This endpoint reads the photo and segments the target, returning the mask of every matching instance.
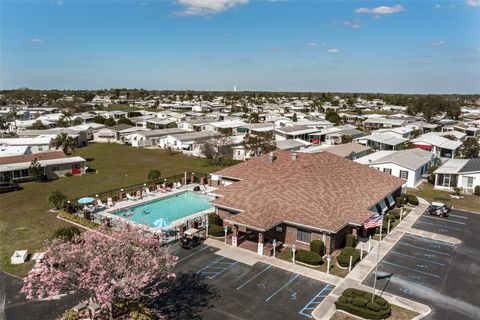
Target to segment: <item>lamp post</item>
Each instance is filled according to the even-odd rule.
[[[208,229],[209,225],[208,220],[208,215],[205,215],[206,222],[205,223],[206,233],[206,237],[208,237]]]
[[[293,258],[293,262],[295,265],[296,261],[295,256],[296,251],[296,247],[294,243],[292,247]]]
[[[329,274],[330,270],[330,266],[331,260],[331,258],[332,260],[331,255],[328,255],[326,259],[327,259],[327,274]]]

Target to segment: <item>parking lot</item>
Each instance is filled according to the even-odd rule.
[[[423,216],[414,224],[415,228],[455,237],[463,241],[460,245],[456,245],[408,234],[404,235],[378,265],[377,289],[382,290],[417,301],[424,303],[432,309],[429,319],[479,319],[480,309],[479,303],[480,299],[480,281],[478,275],[480,271],[480,233],[480,214],[452,210],[450,217],[442,218]],[[365,279],[364,284],[373,286],[374,275],[373,272]]]
[[[312,318],[311,313],[334,287],[328,284],[274,267],[266,264],[260,263],[251,266],[214,254],[218,250],[205,245],[201,245],[192,250],[172,249],[179,258],[176,270],[180,279],[184,278],[182,291],[190,292],[195,298],[185,296],[189,305],[185,308],[181,305],[182,294],[174,291],[171,295],[176,295],[176,302],[168,308],[171,318],[226,319],[305,319]]]

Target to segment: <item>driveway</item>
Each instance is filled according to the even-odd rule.
[[[480,214],[452,210],[452,213],[449,218],[440,218],[422,215],[412,227],[458,238],[463,242],[457,245],[412,235],[406,233],[379,264],[379,277],[377,281],[377,288],[413,300],[426,304],[433,310],[427,319],[479,319],[480,309],[480,292],[479,288],[480,284],[480,232]],[[365,279],[364,284],[373,286],[373,272]]]
[[[170,319],[188,318],[193,319],[303,319],[312,318],[311,313],[316,306],[323,300],[334,287],[328,284],[262,263],[257,263],[251,266],[214,254],[218,249],[205,245],[201,245],[192,250],[174,249],[174,254],[179,255],[179,259],[176,270],[183,286],[169,290],[161,302],[170,313],[166,316]]]

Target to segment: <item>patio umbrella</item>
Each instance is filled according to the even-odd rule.
[[[162,228],[165,227],[169,226],[171,222],[168,219],[162,218],[155,220],[153,223],[154,226]]]
[[[92,203],[95,199],[92,197],[82,197],[84,198],[80,198],[78,201],[79,204],[87,204]]]

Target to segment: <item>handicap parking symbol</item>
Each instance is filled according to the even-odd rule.
[[[290,299],[292,300],[296,300],[297,298],[297,293],[296,292],[292,292],[291,294],[290,292]]]

